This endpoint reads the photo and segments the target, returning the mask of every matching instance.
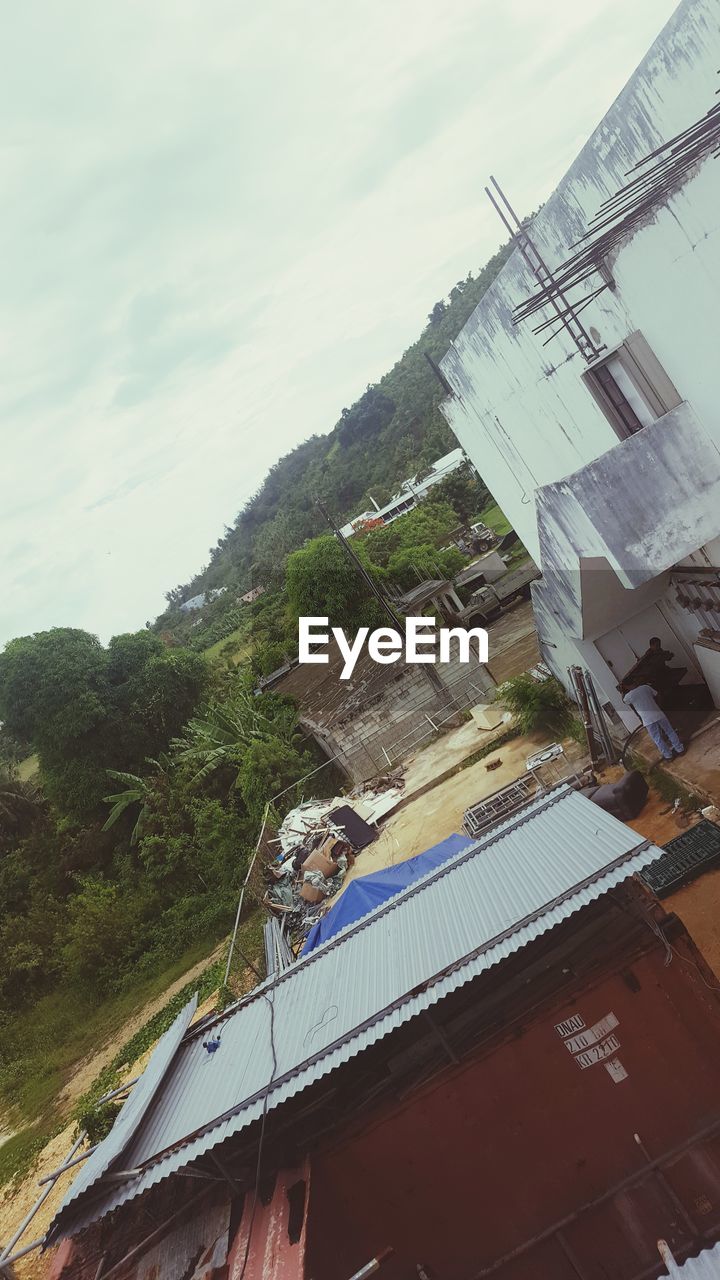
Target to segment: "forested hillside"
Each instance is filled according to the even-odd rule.
[[[234,598],[254,582],[277,582],[282,578],[286,557],[324,527],[314,504],[317,496],[326,501],[333,515],[342,522],[370,505],[369,494],[380,504],[389,499],[400,481],[417,473],[457,445],[438,407],[444,393],[425,357],[425,352],[439,362],[508,257],[512,247],[506,244],[475,275],[471,273],[450,290],[449,297],[434,304],[422,334],[378,384],[369,387],[355,404],[344,410],[330,434],[310,438],[279,461],[210,554],[209,566],[187,583],[168,593],[170,608],[156,623],[159,630],[178,621],[175,605],[211,588],[226,587]],[[222,615],[230,601],[215,611]]]
[[[152,628],[113,638],[106,647],[86,632],[66,627],[15,639],[0,654],[0,987],[0,1098],[19,1132],[0,1149],[0,1182],[25,1163],[56,1121],[52,1102],[78,1051],[80,1028],[101,1025],[109,1010],[189,955],[207,954],[231,924],[237,895],[266,811],[275,823],[302,795],[335,793],[342,781],[301,729],[299,708],[271,693],[255,694],[256,680],[296,650],[297,619],[302,613],[327,612],[340,626],[372,621],[377,605],[314,506],[319,495],[340,520],[366,507],[368,490],[378,502],[455,445],[437,407],[442,393],[424,354],[440,359],[509,254],[504,247],[479,274],[455,285],[447,301],[435,303],[423,334],[388,374],[342,414],[330,435],[311,439],[280,460],[213,552],[208,569],[169,595],[170,607]],[[453,542],[453,531],[480,515],[488,500],[487,491],[470,466],[447,476],[418,508],[391,524],[356,539],[357,550],[374,580],[395,593],[413,584],[418,573],[453,574],[465,560]],[[179,602],[214,588],[226,588],[194,614],[181,611]],[[253,582],[263,582],[266,592],[248,607],[237,598]]]

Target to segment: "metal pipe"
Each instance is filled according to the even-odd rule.
[[[67,1170],[81,1163],[91,1155],[98,1148],[96,1144],[71,1160],[69,1160],[51,1173],[38,1180],[38,1185],[41,1186],[49,1182],[54,1182],[58,1176]]]
[[[667,1270],[669,1277],[675,1277],[681,1274],[675,1258],[668,1245],[664,1239],[659,1239],[657,1243],[658,1252]]]
[[[617,763],[617,753],[608,730],[604,711],[600,702],[594,680],[590,672],[585,672],[585,681],[591,707],[594,709],[602,744],[608,764],[612,765]]]
[[[189,1213],[201,1200],[207,1196],[209,1188],[206,1187],[186,1203],[156,1228],[137,1245],[131,1249],[105,1273],[103,1280],[112,1280],[126,1269],[128,1265],[164,1236],[177,1220]]]
[[[364,1280],[378,1271],[383,1262],[394,1254],[394,1250],[391,1246],[384,1249],[359,1270],[352,1275],[348,1280]]]
[[[26,1215],[8,1243],[0,1254],[0,1264],[5,1263],[11,1254],[14,1247],[24,1233],[27,1227],[33,1219],[53,1189],[55,1181],[62,1173],[67,1165],[66,1161],[54,1174],[50,1183],[41,1194],[36,1202]],[[68,1154],[68,1161],[73,1157],[86,1137],[83,1132],[76,1141]]]
[[[485,190],[495,208],[539,283],[546,299],[557,313],[570,337],[585,360],[591,359],[599,353],[591,337],[575,313],[571,302],[558,285],[553,273],[548,266],[513,208],[495,178],[491,174],[490,181],[515,223],[517,230],[513,230],[487,186]],[[523,239],[533,253],[538,265],[534,264],[523,244]],[[562,313],[563,306],[567,311],[566,317]]]
[[[138,1076],[106,1094],[101,1097],[94,1106],[100,1106],[128,1091],[139,1081],[140,1076]]]
[[[0,1272],[4,1273],[6,1267],[44,1245],[45,1241],[44,1236],[18,1250],[3,1260],[0,1264]]]

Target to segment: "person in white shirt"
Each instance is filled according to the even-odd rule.
[[[656,691],[649,684],[643,683],[635,685],[624,683],[618,687],[623,696],[623,701],[634,709],[664,759],[669,760],[675,755],[684,754],[684,747],[672,725],[656,701]]]

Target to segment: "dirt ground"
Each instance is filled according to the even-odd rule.
[[[683,830],[687,829],[689,822],[686,816],[679,811],[675,813],[670,803],[651,788],[645,805],[639,816],[627,824],[644,838],[662,846]],[[622,775],[623,771],[619,765],[596,774],[599,782],[608,783],[615,781]]]
[[[157,1013],[164,1008],[172,997],[187,984],[197,977],[225,951],[227,945],[224,940],[212,953],[183,974],[162,993],[144,1006],[117,1031],[96,1053],[77,1064],[74,1074],[58,1096],[58,1108],[64,1112],[89,1089],[102,1070],[115,1056],[121,1047]]]
[[[472,720],[449,732],[416,753],[404,766],[403,797],[408,796],[438,781],[444,773],[489,743],[499,734],[508,728],[502,721],[503,710],[498,708],[497,716],[501,722],[496,729],[483,730]]]
[[[513,676],[527,670],[539,661],[540,656],[532,606],[529,601],[519,601],[497,620],[488,625],[489,645],[489,657],[488,668],[497,684]]]
[[[686,745],[684,754],[668,762],[662,760],[659,753],[646,734],[641,734],[633,742],[631,749],[639,754],[651,765],[660,765],[681,784],[696,792],[712,803],[720,804],[720,717],[713,715],[688,740],[684,739]]]
[[[453,833],[461,831],[464,811],[472,804],[525,774],[525,764],[527,757],[547,742],[547,736],[539,734],[515,739],[503,745],[479,762],[464,769],[416,799],[411,801],[388,819],[379,838],[359,854],[354,867],[347,876],[343,888],[354,878],[395,864],[423,852]],[[573,762],[580,752],[574,742],[567,745],[568,756]],[[468,725],[462,728],[469,730],[475,727]],[[492,767],[499,760],[499,767]]]
[[[38,1181],[63,1163],[72,1147],[76,1136],[74,1124],[70,1124],[44,1147],[31,1171],[19,1186],[7,1191],[4,1199],[0,1199],[0,1243],[9,1240],[42,1191]],[[19,1243],[18,1248],[44,1235],[77,1171],[77,1166],[58,1179],[53,1189]],[[144,1011],[124,1027],[117,1045],[111,1046],[110,1058],[128,1038],[170,999],[175,989],[179,989],[209,962],[205,960],[172,986],[159,1001],[150,1003]],[[42,1280],[49,1269],[54,1251],[43,1254],[37,1251],[13,1264],[17,1280]],[[122,1073],[122,1079],[134,1078],[143,1071],[154,1049],[152,1045],[134,1064]],[[213,994],[200,1004],[193,1019],[193,1023],[215,1009],[217,995]],[[96,1056],[88,1084],[92,1082],[103,1064],[98,1065],[100,1055]],[[86,1143],[77,1154],[88,1148]]]
[[[663,906],[677,915],[682,921],[701,953],[716,975],[720,985],[720,870],[712,870],[705,873],[696,880],[663,899]]]
[[[0,1242],[9,1241],[25,1215],[37,1200],[42,1190],[37,1181],[58,1167],[63,1163],[72,1147],[75,1135],[74,1125],[70,1124],[45,1146],[34,1168],[24,1181],[0,1202]],[[77,1172],[75,1167],[57,1180],[53,1189],[18,1244],[18,1248],[42,1237],[46,1231],[63,1197]],[[48,1271],[51,1252],[43,1254],[37,1251],[14,1264],[14,1272],[19,1280],[40,1280]]]
[[[667,767],[669,772],[681,782],[703,794],[714,803],[720,804],[720,718],[715,718],[700,730],[687,745],[684,754],[671,762]]]

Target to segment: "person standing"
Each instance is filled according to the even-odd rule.
[[[624,683],[618,687],[626,704],[632,706],[664,759],[669,760],[675,755],[681,755],[685,752],[683,745],[670,721],[658,705],[656,698],[656,690],[646,683],[631,685]]]

